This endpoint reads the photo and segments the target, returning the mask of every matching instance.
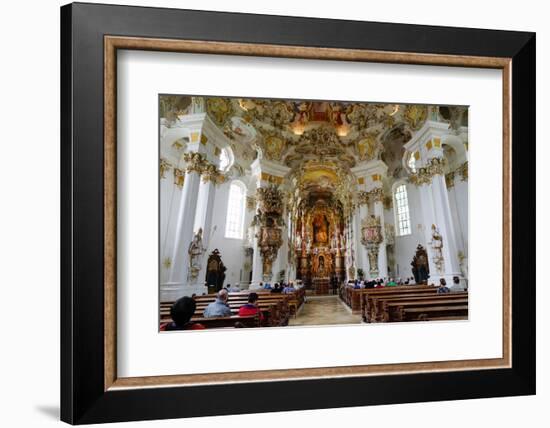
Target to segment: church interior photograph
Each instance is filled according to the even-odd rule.
[[[344,101],[237,98],[164,94],[159,95],[159,327],[161,331],[357,324],[416,321],[451,321],[468,319],[468,106],[422,105]]]

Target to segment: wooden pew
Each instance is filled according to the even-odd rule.
[[[369,319],[373,322],[389,321],[391,317],[390,310],[400,303],[412,305],[428,301],[434,299],[438,301],[452,301],[458,299],[464,299],[467,301],[468,296],[466,292],[462,293],[449,293],[445,294],[429,293],[416,293],[404,294],[377,296],[372,296],[370,303],[370,310]]]
[[[402,313],[400,316],[402,321],[423,321],[446,320],[465,320],[468,316],[468,305],[447,306],[446,304],[443,306],[408,308],[402,309]]]
[[[201,324],[207,328],[205,329],[220,328],[234,328],[240,325],[247,328],[258,327],[259,325],[259,317],[255,315],[247,316],[237,316],[226,317],[204,318],[193,318],[192,322]],[[170,323],[171,319],[166,321],[162,321],[161,325],[165,323]]]
[[[296,301],[296,307],[300,298],[300,293],[296,296],[294,294],[281,294],[275,293],[263,292],[258,294],[259,298],[257,305],[264,316],[262,326],[283,326],[288,324],[289,315],[290,311],[289,306],[289,302]],[[247,304],[249,291],[243,291],[245,292],[229,293],[227,302],[233,316],[237,315],[240,307]],[[202,317],[205,308],[216,299],[215,295],[195,296],[197,307],[192,321],[196,321]],[[170,314],[170,308],[174,302],[162,302],[160,306],[160,314],[161,322],[171,321]],[[303,294],[301,297],[303,303]]]
[[[379,288],[363,293],[361,297],[361,312],[363,319],[367,322],[373,322],[380,321],[379,316],[380,311],[382,308],[380,306],[382,301],[393,298],[419,297],[427,295],[433,295],[437,294],[437,290],[435,287],[427,286],[420,286],[416,289],[397,289],[396,287],[386,288]]]
[[[467,317],[468,298],[458,296],[453,298],[445,295],[436,295],[434,296],[421,298],[418,300],[407,301],[399,300],[387,302],[386,309],[383,316],[384,317],[383,321],[387,322],[406,321],[412,319],[416,319],[421,315],[415,316],[416,313],[423,314],[422,310],[426,309],[430,314],[432,308],[444,307],[448,308],[461,307],[466,306],[466,315]],[[435,316],[444,316],[448,311],[441,315],[432,315]],[[452,315],[462,315],[461,310],[460,312]],[[429,317],[427,314],[423,317]],[[406,312],[410,309],[410,312]]]
[[[407,286],[383,287],[364,289],[357,289],[353,290],[359,301],[358,307],[355,311],[352,306],[352,312],[357,312],[358,311],[362,314],[363,318],[366,322],[370,322],[372,311],[370,298],[376,296],[394,295],[403,294],[411,294],[409,295],[426,293],[433,294],[438,290],[434,286],[419,285]]]

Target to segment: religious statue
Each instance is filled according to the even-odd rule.
[[[192,280],[196,280],[201,268],[200,264],[202,256],[206,249],[203,247],[202,234],[202,228],[199,228],[198,232],[194,235],[193,239],[190,244],[188,249],[189,261],[189,278]]]
[[[225,278],[225,272],[227,268],[225,267],[223,262],[221,259],[221,255],[217,247],[210,255],[208,259],[207,266],[206,275],[205,280],[208,287],[208,293],[211,294],[215,293],[221,289],[223,285]]]
[[[328,222],[324,215],[319,215],[314,218],[313,224],[314,234],[314,242],[318,244],[328,244]]]
[[[428,259],[426,251],[423,246],[419,244],[417,247],[416,252],[411,263],[413,275],[417,284],[426,284],[429,277],[429,272]]]
[[[320,256],[322,257],[319,257],[319,264],[318,273],[320,277],[324,277],[325,275],[325,270],[324,257]]]
[[[443,270],[443,266],[444,260],[442,251],[443,247],[443,239],[436,225],[432,223],[432,239],[430,244],[434,252],[433,257],[434,263],[437,269],[440,274]]]

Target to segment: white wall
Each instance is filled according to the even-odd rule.
[[[243,268],[245,257],[243,245],[244,239],[225,238],[225,233],[227,206],[230,186],[231,182],[229,181],[217,186],[212,221],[212,228],[217,227],[208,245],[207,252],[208,256],[216,247],[220,252],[223,264],[227,267],[225,283],[235,285],[241,281],[241,270],[244,274]],[[252,220],[253,212],[245,209],[244,237],[246,237],[246,232],[249,225]],[[242,279],[248,282],[248,277]],[[205,262],[208,259],[206,255]]]
[[[395,236],[395,241],[394,248],[396,263],[396,276],[403,278],[411,277],[413,276],[410,264],[416,252],[416,247],[420,244],[426,246],[422,222],[422,213],[420,203],[420,194],[416,186],[410,184],[406,184],[408,197],[411,228],[411,234],[403,236]]]
[[[1,129],[0,138],[4,142],[1,163],[2,195],[6,209],[0,211],[0,227],[2,235],[0,281],[4,285],[0,292],[0,323],[3,339],[13,351],[1,353],[0,368],[5,399],[9,398],[9,405],[3,406],[2,421],[8,427],[59,427],[59,181],[59,6],[67,1],[46,0],[9,3],[4,4],[1,30],[2,40],[17,40],[3,45],[3,53],[11,66],[3,67],[0,82],[4,102],[0,104]],[[538,193],[537,265],[542,266],[550,257],[548,245],[550,234],[546,215],[549,211],[547,168],[542,164],[550,158],[550,147],[542,133],[550,108],[546,100],[550,95],[549,76],[550,28],[546,23],[548,12],[545,2],[530,0],[519,2],[484,2],[465,0],[452,6],[452,13],[437,0],[418,2],[394,0],[389,8],[387,2],[356,2],[352,4],[333,2],[282,0],[267,2],[248,2],[244,0],[201,0],[200,5],[181,0],[101,0],[102,3],[113,3],[248,12],[437,25],[445,25],[537,31],[538,123],[537,173],[539,178]],[[550,399],[550,368],[547,363],[550,356],[550,312],[543,309],[550,298],[550,290],[544,283],[543,268],[538,271],[537,330],[538,396],[396,405],[272,413],[268,415],[244,415],[128,423],[123,427],[185,427],[193,428],[259,426],[266,428],[286,426],[315,426],[319,427],[360,426],[364,420],[370,425],[403,425],[412,428],[441,427],[443,420],[446,428],[464,428],[476,426],[490,415],[491,424],[503,428],[523,426],[527,423],[540,427],[548,417],[547,406]],[[21,305],[14,305],[18,301],[26,301],[26,310],[39,316],[39,334],[13,327],[15,319],[21,319]],[[40,138],[27,138],[23,132],[31,127],[40,130]],[[48,107],[33,112],[31,100],[42,100]],[[31,387],[20,379],[23,372],[27,379],[35,379]],[[34,355],[40,349],[40,356],[30,361],[21,355]],[[26,276],[26,272],[39,272],[39,280]]]

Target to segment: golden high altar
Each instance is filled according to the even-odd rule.
[[[298,224],[296,230],[297,235],[296,239],[297,277],[302,280],[306,287],[314,290],[316,294],[328,294],[331,287],[344,280],[345,273],[343,247],[343,231],[342,214],[339,205],[330,203],[325,199],[319,197],[312,205],[303,207],[304,216],[298,217]]]

